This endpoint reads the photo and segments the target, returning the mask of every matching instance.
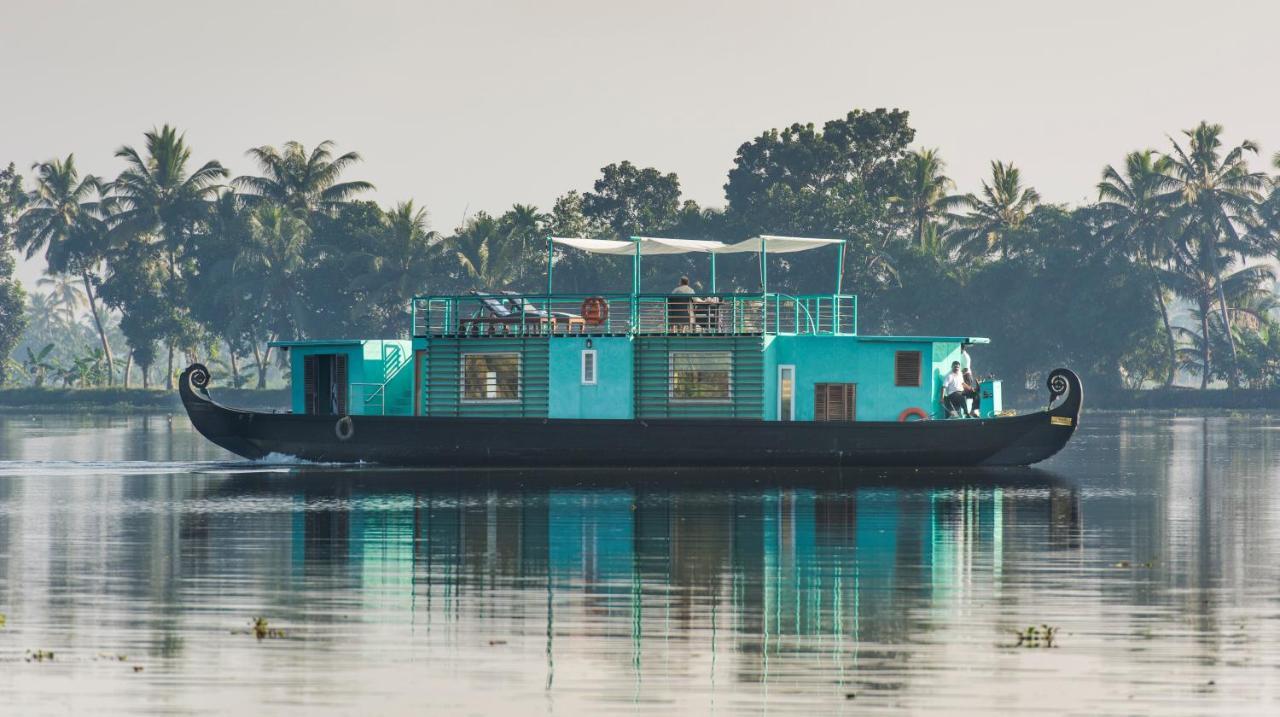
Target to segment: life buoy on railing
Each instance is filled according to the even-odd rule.
[[[608,302],[605,298],[596,296],[584,299],[581,306],[581,312],[585,323],[589,325],[600,325],[607,322],[609,314],[609,307]]]
[[[918,407],[912,407],[906,409],[899,414],[898,421],[901,422],[905,422],[914,416],[916,420],[928,420],[929,416],[924,410]]]
[[[341,441],[346,441],[353,437],[354,433],[354,425],[351,416],[342,416],[335,424],[334,431],[337,438]]]

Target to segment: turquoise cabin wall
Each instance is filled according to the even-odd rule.
[[[860,421],[893,421],[908,407],[919,407],[935,417],[942,416],[937,397],[940,380],[937,376],[938,353],[931,342],[900,341],[871,341],[838,336],[781,336],[769,337],[765,349],[765,415],[767,420],[777,420],[777,374],[779,365],[795,365],[795,418],[800,422],[814,419],[814,384],[819,383],[857,383],[856,419]],[[922,355],[922,385],[918,387],[894,387],[895,355],[896,351],[920,351]],[[954,353],[960,350],[957,342]]]
[[[557,418],[628,419],[634,418],[633,375],[633,343],[629,337],[594,337],[590,339],[574,337],[554,337],[549,340],[549,376],[548,417]],[[591,349],[596,351],[597,385],[583,385],[581,381],[581,355],[589,339],[592,343]]]

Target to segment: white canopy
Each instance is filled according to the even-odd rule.
[[[583,238],[551,237],[552,242],[593,253],[610,255],[635,256],[638,248],[640,255],[647,256],[691,253],[689,252],[708,253],[726,245],[719,242],[668,238],[646,237],[635,237],[630,240],[607,240]]]
[[[721,242],[655,237],[635,237],[630,240],[610,240],[562,237],[550,237],[552,242],[597,254],[634,256],[639,248],[639,255],[646,256],[692,253],[730,254],[735,253],[787,253],[803,251],[844,243],[844,239],[831,239],[762,235],[731,244],[725,244]]]
[[[761,235],[732,244],[724,245],[714,250],[717,254],[742,253],[750,252],[757,253],[764,251],[771,253],[787,253],[803,251],[845,243],[840,239],[808,238],[770,235]]]
[[[844,240],[766,235],[761,235],[731,244],[719,242],[657,237],[632,237],[628,240],[609,240],[573,237],[548,237],[547,293],[551,294],[554,263],[552,245],[556,243],[592,253],[619,256],[631,256],[633,260],[633,291],[639,292],[641,257],[648,256],[693,253],[706,253],[710,255],[712,293],[716,292],[716,254],[755,253],[760,254],[760,285],[767,290],[767,254],[772,253],[791,253],[835,245],[839,245],[841,249],[836,265],[836,286],[839,293],[842,282]]]

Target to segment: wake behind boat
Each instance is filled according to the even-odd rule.
[[[759,252],[763,286],[767,287],[766,255],[833,247],[844,253],[841,240],[763,236],[735,244],[637,237],[629,241],[548,238],[548,266],[553,268],[556,247],[634,257],[633,292],[621,295],[553,294],[549,270],[546,294],[482,293],[414,298],[411,340],[316,340],[278,343],[290,356],[294,384],[291,413],[250,412],[219,405],[208,393],[209,371],[199,363],[186,368],[179,381],[180,396],[195,427],[213,443],[253,460],[275,452],[308,460],[446,467],[895,466],[1021,466],[1045,460],[1066,445],[1079,423],[1082,383],[1071,370],[1057,369],[1048,374],[1049,407],[1023,416],[1002,415],[1000,381],[981,382],[979,417],[944,419],[942,381],[968,345],[988,342],[976,336],[863,336],[856,333],[856,297],[840,293],[839,260],[835,295],[716,293],[714,283],[714,256],[724,253]],[[712,259],[712,291],[645,294],[639,292],[639,263],[642,255],[705,252]]]

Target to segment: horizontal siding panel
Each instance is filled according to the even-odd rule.
[[[546,417],[548,413],[549,368],[547,339],[543,337],[435,339],[429,341],[425,355],[421,392],[423,415],[440,417],[457,416],[480,417]],[[513,352],[521,355],[519,400],[511,402],[465,402],[461,400],[462,355],[473,353],[497,353]]]
[[[639,418],[730,418],[763,419],[763,400],[765,388],[762,342],[759,337],[641,337],[636,339],[635,360],[635,415]],[[704,352],[728,352],[731,365],[731,399],[715,401],[681,401],[672,399],[672,377],[671,352]]]

